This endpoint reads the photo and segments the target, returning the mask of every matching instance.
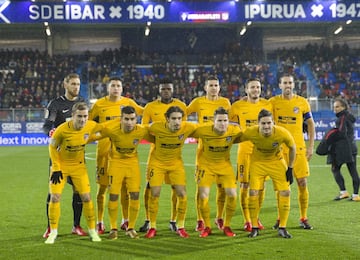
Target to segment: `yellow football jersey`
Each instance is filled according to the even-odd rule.
[[[210,125],[206,124],[197,128],[195,132],[191,136],[196,138],[200,138],[202,141],[202,151],[198,159],[199,164],[205,163],[206,164],[213,163],[217,164],[226,161],[230,161],[230,154],[231,148],[233,144],[236,139],[241,133],[240,127],[236,125],[229,125],[227,130],[224,134],[220,135],[213,130],[213,124]]]
[[[267,100],[263,98],[260,98],[259,102],[255,103],[251,103],[246,100],[239,100],[232,104],[229,114],[229,119],[233,122],[238,123],[243,131],[249,127],[258,124],[258,115],[261,110],[264,109],[268,110],[272,113],[272,104]],[[250,142],[243,142],[239,144],[238,153],[251,153],[254,145]]]
[[[96,121],[100,123],[111,120],[117,118],[119,118],[121,114],[121,108],[125,106],[130,106],[134,107],[136,112],[138,116],[142,115],[143,111],[143,107],[139,106],[134,100],[126,97],[121,97],[121,99],[116,102],[113,102],[109,100],[109,96],[105,96],[105,97],[98,99],[91,109],[89,113],[89,119],[92,120]]]
[[[142,124],[148,124],[152,122],[160,121],[164,122],[166,121],[165,114],[168,109],[172,106],[177,106],[181,108],[184,112],[183,120],[186,120],[186,104],[178,99],[174,98],[173,98],[171,102],[167,104],[160,101],[160,99],[155,100],[147,104],[144,108],[142,119]]]
[[[306,99],[302,97],[297,95],[293,95],[293,98],[290,100],[285,99],[280,95],[273,97],[269,100],[272,104],[273,108],[273,113],[275,124],[283,127],[290,131],[294,138],[298,149],[305,149],[306,147],[304,138],[303,133],[303,122],[308,118],[312,117],[310,105]]]
[[[149,130],[150,134],[155,137],[155,147],[151,155],[150,160],[152,163],[155,161],[161,165],[166,164],[172,165],[176,160],[182,160],[182,148],[186,139],[189,135],[193,133],[197,126],[196,124],[184,121],[183,120],[180,130],[175,132],[171,132],[168,128],[166,122],[156,122],[151,125]]]
[[[229,110],[231,106],[231,105],[230,101],[226,98],[222,97],[220,97],[216,100],[212,101],[208,99],[204,96],[200,97],[198,97],[192,100],[192,102],[188,105],[187,110],[187,114],[188,116],[193,113],[197,113],[197,121],[200,123],[204,123],[209,121],[213,121],[214,114],[215,110],[219,108],[219,107],[223,107],[224,109]]]
[[[75,130],[73,126],[73,120],[66,122],[57,127],[51,139],[49,146],[49,150],[50,156],[52,163],[52,171],[60,171],[63,165],[70,166],[77,166],[85,164],[85,145],[87,144],[89,137],[102,129],[100,125],[93,121],[88,121],[85,125],[81,130]]]
[[[130,166],[138,162],[138,156],[137,147],[143,138],[149,139],[148,128],[144,126],[137,124],[134,129],[134,130],[128,133],[124,132],[121,126],[120,119],[116,119],[102,124],[104,128],[102,129],[101,134],[103,137],[107,137],[111,140],[110,161],[118,162],[120,164],[124,166]]]
[[[274,127],[272,135],[267,137],[263,136],[259,131],[259,126],[255,125],[246,129],[243,133],[241,137],[241,141],[251,141],[254,145],[253,154],[252,152],[251,161],[252,163],[256,163],[256,161],[269,161],[278,160],[283,158],[282,150],[281,148],[282,144],[292,147],[295,143],[294,139],[289,131],[284,128],[280,126],[274,125]]]

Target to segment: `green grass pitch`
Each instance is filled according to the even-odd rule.
[[[330,171],[330,166],[325,164],[325,158],[315,155],[311,161],[311,175],[308,180],[310,195],[310,204],[308,214],[310,223],[314,226],[314,230],[304,230],[298,227],[299,213],[297,199],[297,186],[292,184],[291,210],[287,228],[293,236],[292,240],[278,237],[277,232],[271,229],[277,217],[274,194],[270,180],[267,184],[266,195],[260,216],[265,228],[259,237],[250,239],[242,229],[243,223],[239,203],[231,226],[238,236],[232,238],[226,237],[213,226],[213,235],[206,238],[199,238],[198,233],[194,231],[196,216],[194,208],[194,162],[196,145],[188,145],[184,147],[184,157],[187,173],[188,208],[186,226],[191,238],[182,239],[168,229],[170,213],[170,186],[163,186],[158,217],[158,235],[153,239],[142,238],[133,241],[121,231],[117,240],[109,241],[106,234],[102,236],[103,241],[99,243],[91,243],[88,238],[71,235],[72,218],[71,199],[71,187],[66,184],[62,199],[59,235],[54,245],[45,245],[42,236],[46,226],[45,203],[48,190],[48,151],[46,146],[32,147],[0,147],[0,259],[167,259],[310,259],[360,259],[359,239],[360,229],[360,203],[347,201],[332,201],[338,193],[338,189]],[[92,197],[94,201],[96,192],[95,177],[95,145],[90,144],[86,153],[90,179],[92,183]],[[142,171],[145,177],[145,166],[149,145],[140,145],[139,152]],[[344,165],[343,171],[348,191],[352,193],[352,186],[350,177]],[[213,187],[210,198],[212,217],[215,218],[215,190]],[[136,227],[139,228],[145,218],[141,193],[141,209]],[[236,147],[233,147],[233,163],[235,167]],[[107,212],[105,212],[105,225],[109,227]],[[146,179],[142,178],[142,190]],[[82,218],[82,227],[87,225]]]

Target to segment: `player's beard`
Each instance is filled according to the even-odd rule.
[[[72,98],[74,98],[78,97],[79,93],[79,90],[72,90],[68,92]]]

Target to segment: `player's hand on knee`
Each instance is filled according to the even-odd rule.
[[[53,184],[57,184],[60,183],[63,178],[62,171],[54,171],[51,176],[50,179]]]

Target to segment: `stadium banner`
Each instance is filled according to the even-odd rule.
[[[131,2],[111,3],[73,2],[69,1],[60,3],[48,2],[22,1],[12,1],[0,0],[0,23],[80,23],[84,24],[89,23],[130,23],[128,24],[153,22],[154,23],[235,23],[251,21],[256,22],[331,22],[360,19],[360,4],[358,0],[353,0],[343,1],[339,0],[287,1],[277,1],[273,2],[257,1],[252,2],[240,1],[234,1],[212,2],[208,3],[202,2],[180,2],[174,1],[161,3],[153,1],[136,1]]]
[[[0,146],[27,146],[44,145],[48,145],[50,138],[43,133],[42,128],[43,122],[18,122],[14,123],[0,123]],[[315,135],[315,140],[321,140],[325,134],[328,130],[334,127],[334,121],[330,119],[319,119],[315,121],[316,132]],[[360,118],[356,118],[358,123],[355,124],[355,139],[360,140]],[[185,143],[197,143],[196,139],[192,138],[188,138]],[[149,142],[143,140],[140,144],[145,144]]]

